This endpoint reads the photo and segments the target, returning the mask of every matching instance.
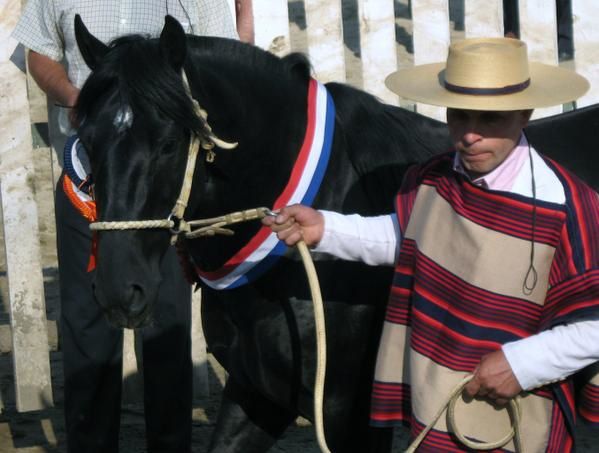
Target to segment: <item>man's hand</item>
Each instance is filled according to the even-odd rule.
[[[465,393],[472,397],[484,397],[492,400],[499,405],[505,405],[509,399],[519,394],[522,390],[502,350],[498,350],[482,357],[480,362],[474,371],[474,377],[465,387]]]
[[[277,233],[277,237],[291,247],[303,239],[308,246],[316,246],[320,241],[324,233],[324,218],[322,214],[316,210],[306,206],[297,204],[283,208],[278,212],[276,217],[268,216],[261,220],[263,224],[270,227],[273,231]]]

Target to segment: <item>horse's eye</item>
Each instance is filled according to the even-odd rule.
[[[164,154],[169,155],[174,153],[177,149],[178,140],[175,138],[168,138],[163,141],[161,145],[161,154]]]

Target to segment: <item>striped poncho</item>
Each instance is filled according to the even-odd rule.
[[[396,200],[396,209],[403,240],[397,262],[377,362],[372,400],[371,423],[376,426],[391,426],[402,422],[410,425],[413,438],[427,425],[455,385],[478,364],[482,356],[498,349],[504,344],[574,320],[599,318],[599,196],[556,163],[546,161],[564,186],[566,201],[564,205],[535,200],[536,211],[532,199],[513,193],[486,190],[473,184],[452,170],[453,154],[446,154],[410,171]],[[521,399],[523,449],[528,452],[552,451],[559,452],[571,451],[573,444],[572,434],[577,412],[591,422],[599,423],[599,379],[591,374],[581,391],[575,398],[574,378],[546,385],[523,395]],[[509,431],[510,422],[506,412],[497,410],[484,401],[458,402],[456,423],[467,437],[481,441],[495,441]],[[419,451],[458,451],[462,449],[442,418],[422,443]],[[538,282],[531,293],[522,289],[531,261],[531,245],[534,240],[534,265],[538,274]],[[513,442],[503,448],[514,451]]]

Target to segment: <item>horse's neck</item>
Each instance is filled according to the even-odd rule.
[[[273,94],[282,89],[275,87],[269,91],[263,89],[257,90],[247,85],[238,91],[240,109],[224,111],[218,109],[219,105],[229,106],[233,101],[226,99],[219,103],[213,99],[199,100],[214,109],[214,113],[208,112],[208,120],[214,131],[238,143],[237,149],[229,150],[217,150],[215,160],[212,164],[202,159],[198,165],[190,207],[191,215],[195,218],[214,217],[257,207],[272,207],[285,188],[302,142],[306,126],[305,99],[301,99],[296,90],[283,99]],[[190,244],[192,254],[203,269],[213,270],[218,268],[250,241],[260,227],[259,220],[233,226],[236,235],[201,239]],[[212,116],[214,123],[210,122]]]
[[[410,165],[424,161],[437,153],[445,151],[449,145],[448,134],[445,125],[403,109],[383,104],[370,95],[347,86],[333,83],[326,85],[335,100],[337,119],[335,137],[335,149],[333,153],[328,174],[317,200],[317,206],[349,213],[358,213],[366,215],[375,215],[391,212],[393,208],[392,201],[401,184],[403,176]]]

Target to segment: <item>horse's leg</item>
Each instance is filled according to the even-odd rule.
[[[241,386],[230,375],[225,386],[216,425],[211,440],[209,452],[228,453],[262,453],[268,451],[275,442],[285,430],[295,419],[297,415],[277,405],[263,397],[256,392]]]
[[[356,452],[365,453],[391,453],[393,441],[393,428],[381,428],[369,426],[368,411],[364,410],[353,411],[348,407],[338,401],[325,401],[325,407],[330,408],[325,413],[324,425],[326,441],[330,450],[335,453],[352,453]]]

